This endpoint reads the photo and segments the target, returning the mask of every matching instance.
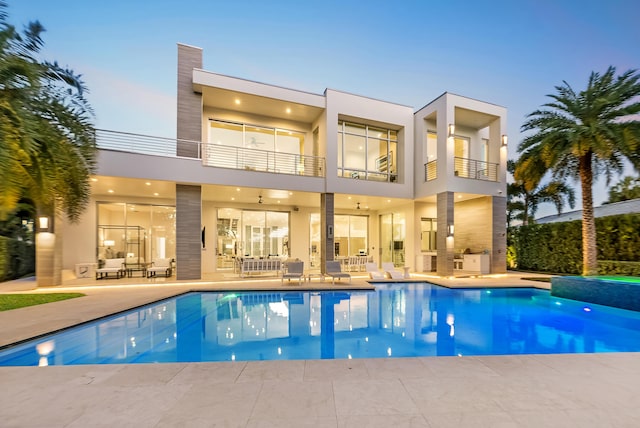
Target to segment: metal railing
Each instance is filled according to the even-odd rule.
[[[454,157],[454,172],[456,176],[466,178],[496,182],[498,173],[498,164],[466,158]]]
[[[325,158],[288,153],[276,152],[212,144],[204,144],[202,161],[205,166],[246,170],[315,177],[325,177]]]
[[[433,160],[425,164],[425,181],[429,181],[433,180],[437,178],[437,160]]]
[[[183,156],[188,157],[199,158],[201,151],[201,143],[196,141],[174,139],[137,134],[98,129],[96,132],[96,137],[98,148],[103,149],[169,157]],[[178,154],[178,147],[180,147],[180,152],[189,153],[186,155]]]
[[[201,159],[204,166],[247,170],[316,177],[325,177],[325,158],[319,157],[243,148],[205,143],[196,141],[156,137],[145,135],[98,129],[96,133],[97,147],[101,149],[168,157],[183,157]]]

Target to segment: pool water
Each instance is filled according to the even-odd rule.
[[[220,361],[327,359],[432,356],[616,352],[640,351],[640,313],[552,297],[548,291],[533,289],[450,289],[426,283],[376,284],[376,291],[235,293],[225,292],[189,293],[15,346],[0,351],[0,366],[103,364]]]

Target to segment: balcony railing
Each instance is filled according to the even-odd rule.
[[[104,130],[96,130],[96,137],[98,148],[102,149],[168,157],[185,157],[197,159],[202,159],[203,166],[270,172],[274,173],[318,177],[325,177],[325,158],[319,157],[243,148],[204,143],[189,140],[173,139],[137,134]]]
[[[454,172],[456,176],[466,178],[497,182],[498,164],[466,158],[454,157]]]
[[[496,182],[497,180],[498,164],[466,158],[454,157],[454,174],[459,177]],[[424,164],[425,181],[435,180],[437,177],[437,160],[434,160]]]
[[[437,160],[433,160],[425,164],[425,181],[429,181],[433,180],[437,178]]]
[[[189,157],[199,158],[201,150],[201,143],[196,141],[172,139],[131,133],[113,131],[98,129],[96,133],[97,146],[101,149],[115,150],[127,152],[162,156],[167,157],[177,157],[177,147],[180,146],[182,151],[190,153]]]
[[[325,158],[288,153],[276,152],[212,144],[203,144],[204,153],[202,161],[205,166],[246,170],[315,177],[325,177]]]

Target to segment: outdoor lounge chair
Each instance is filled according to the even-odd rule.
[[[109,278],[109,274],[115,274],[115,278],[118,279],[125,276],[126,271],[124,263],[126,259],[122,258],[115,258],[111,259],[105,259],[103,267],[96,269],[96,280],[98,279]]]
[[[172,259],[168,258],[160,258],[162,259],[157,259],[153,262],[151,267],[147,268],[147,278],[156,277],[160,274],[168,278],[172,275],[172,267],[171,265]]]
[[[290,283],[291,279],[298,279],[300,285],[303,279],[304,267],[304,261],[293,261],[286,264],[287,268],[285,273],[284,270],[281,279],[284,284],[284,279],[288,279]]]
[[[386,262],[382,263],[382,267],[383,271],[385,271],[389,278],[394,279],[404,279],[404,273],[401,271],[396,269],[392,262]]]
[[[335,284],[335,279],[345,278],[349,278],[349,283],[351,283],[351,274],[341,271],[341,265],[339,261],[326,261],[326,274],[332,278],[332,284]]]
[[[367,263],[365,264],[366,270],[369,274],[370,279],[377,280],[385,279],[386,277],[385,273],[380,271],[375,263]]]

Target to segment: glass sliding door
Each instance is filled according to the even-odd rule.
[[[218,269],[230,269],[234,266],[234,262],[237,257],[279,257],[286,258],[290,256],[289,235],[289,212],[258,211],[234,209],[230,208],[220,208],[218,212],[217,228],[218,262]]]
[[[393,262],[395,266],[404,266],[405,262],[405,217],[403,213],[392,213],[390,214],[384,214],[380,216],[380,254],[381,262]]]

